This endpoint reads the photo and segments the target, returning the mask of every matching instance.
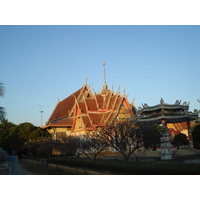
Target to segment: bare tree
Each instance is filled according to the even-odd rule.
[[[27,142],[26,144],[25,142],[25,147],[29,149],[29,151],[33,153],[35,155],[39,152],[48,156],[49,158],[52,154],[52,152],[55,147],[55,141],[49,138],[39,138],[36,140]]]
[[[140,131],[132,124],[131,120],[126,120],[124,121],[115,121],[115,122],[99,128],[99,132],[101,137],[107,141],[109,145],[122,154],[125,160],[126,165],[131,155],[138,149],[143,145],[142,137]]]
[[[58,138],[57,136],[56,145],[55,149],[61,153],[65,155],[73,155],[78,158],[81,154],[85,154],[88,158],[88,155],[86,153],[88,149],[89,146],[87,141],[85,137],[80,135],[69,135],[63,134],[65,135],[60,135]]]
[[[100,137],[98,130],[95,131],[91,132],[87,132],[84,136],[86,140],[87,149],[85,150],[87,150],[86,154],[91,156],[92,158],[96,160],[97,155],[104,150],[105,150],[105,149],[108,145],[107,139],[106,141],[105,138]]]
[[[55,147],[55,144],[53,140],[51,139],[47,139],[43,141],[40,141],[41,144],[40,145],[37,150],[42,153],[48,156],[49,158],[52,154],[52,152]]]
[[[59,152],[65,156],[70,154],[74,154],[72,153],[73,149],[69,148],[72,146],[69,146],[69,136],[65,134],[60,134],[62,135],[58,135],[56,140],[55,143],[55,149]]]

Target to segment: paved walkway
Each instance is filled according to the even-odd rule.
[[[22,165],[19,163],[18,164],[18,175],[35,175],[31,173],[24,169]]]

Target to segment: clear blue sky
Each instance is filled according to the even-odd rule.
[[[200,109],[200,103],[196,102],[200,95],[199,91],[200,81],[199,75],[200,69],[200,26],[0,26],[0,80],[6,88],[5,97],[0,98],[0,106],[5,107],[8,120],[16,124],[27,122],[40,126],[40,108],[38,104],[44,106],[43,123],[48,120],[57,103],[57,98],[62,100],[83,86],[86,78],[88,75],[88,82],[97,92],[101,91],[103,84],[103,69],[102,62],[106,61],[107,81],[109,89],[114,83],[114,90],[117,91],[119,86],[122,94],[125,86],[129,101],[136,97],[135,102],[136,107],[141,106],[141,103],[146,103],[150,106],[160,103],[161,96],[166,103],[174,104],[176,100],[190,101],[190,110],[196,109]]]

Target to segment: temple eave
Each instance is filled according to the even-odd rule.
[[[140,118],[139,117],[138,122],[142,123],[149,122],[156,123],[154,122],[159,122],[163,120],[166,120],[167,123],[177,123],[186,121],[191,120],[189,121],[197,119],[199,117],[196,115],[188,115],[190,116],[186,115],[170,116],[165,115],[165,116],[152,117]]]

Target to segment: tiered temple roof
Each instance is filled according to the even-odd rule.
[[[97,93],[92,94],[87,84],[83,84],[85,85],[80,89],[62,101],[58,103],[54,110],[45,127],[43,128],[64,127],[70,127],[72,132],[80,132],[89,130],[93,130],[97,127],[105,124],[111,122],[117,118],[122,119],[129,118],[134,115],[134,105],[129,103],[126,95],[120,95],[120,92],[115,93],[108,89],[107,85],[104,85],[103,89],[100,94],[95,94]]]
[[[63,100],[58,102],[55,108],[46,125],[45,128],[50,127],[64,126],[65,127],[72,126],[73,122],[73,109],[75,104],[75,100],[83,98],[83,95],[87,95],[89,96],[91,95],[89,91],[89,89],[87,85],[84,85],[83,87],[78,90],[74,93]]]
[[[144,108],[139,108],[138,113],[138,122],[141,123],[159,123],[163,120],[164,120],[168,123],[176,123],[181,122],[194,120],[198,118],[198,113],[195,113],[189,112],[189,103],[185,102],[181,105],[181,101],[178,100],[174,103],[176,104],[167,104],[163,102],[165,101],[161,98],[160,102],[161,103],[155,106],[149,106],[146,104],[142,105],[143,107]]]

